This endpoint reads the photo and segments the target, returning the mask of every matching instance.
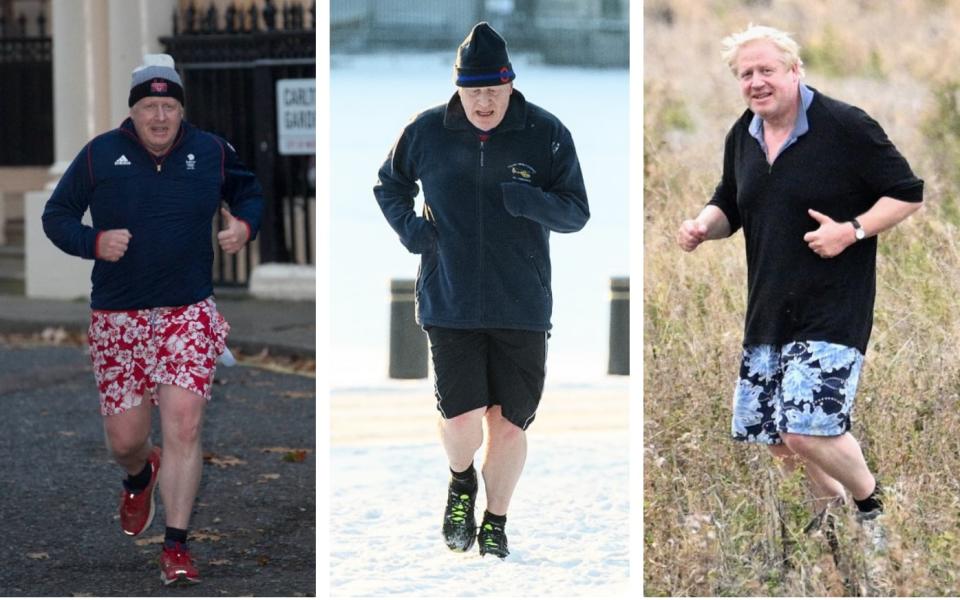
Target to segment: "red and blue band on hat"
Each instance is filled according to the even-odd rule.
[[[458,69],[455,85],[459,87],[482,87],[502,85],[510,82],[514,80],[516,76],[510,65],[501,67],[497,70],[484,70],[478,73],[479,69]]]

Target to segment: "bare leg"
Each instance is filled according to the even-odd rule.
[[[182,388],[170,385],[161,385],[158,390],[164,451],[163,456],[163,467],[160,471],[160,491],[165,506],[167,526],[182,529],[187,529],[200,481],[202,466],[202,452],[200,436],[205,399]]]
[[[150,440],[152,405],[149,396],[144,398],[140,405],[133,407],[118,415],[110,415],[103,417],[105,435],[108,448],[117,464],[124,468],[129,475],[135,475],[142,471],[153,446]]]
[[[488,439],[483,468],[483,474],[487,499],[487,510],[494,514],[503,515],[507,513],[510,501],[522,471],[527,453],[526,435],[524,431],[503,417],[499,406],[494,405],[488,410],[486,416],[488,431]]]
[[[876,482],[866,463],[859,445],[855,438],[848,432],[839,436],[827,437],[782,433],[781,437],[789,449],[803,458],[805,462],[818,468],[825,474],[841,483],[852,495],[854,499],[861,500],[869,496],[874,490]]]
[[[487,408],[479,408],[449,419],[441,418],[439,424],[442,442],[451,468],[458,473],[467,469],[474,460],[474,456],[482,444],[483,440],[482,418]]]
[[[819,513],[837,498],[845,500],[845,490],[841,483],[828,475],[813,463],[806,461],[792,451],[785,444],[769,445],[769,450],[773,455],[781,460],[782,469],[785,474],[792,474],[800,464],[804,465],[806,476],[815,500],[815,512]]]

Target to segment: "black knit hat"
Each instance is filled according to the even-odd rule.
[[[486,22],[481,22],[474,26],[470,33],[459,47],[455,65],[457,87],[481,87],[502,85],[510,82],[516,78],[508,56],[505,40]]]

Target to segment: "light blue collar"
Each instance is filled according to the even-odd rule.
[[[808,118],[806,113],[810,106],[814,97],[814,91],[801,82],[799,85],[799,90],[802,106],[802,110],[798,111],[795,123],[790,135],[778,152],[778,156],[788,147],[797,141],[798,138],[808,132],[809,128]],[[764,139],[763,120],[755,113],[748,128],[750,135],[756,139],[760,145],[765,155],[768,151]]]

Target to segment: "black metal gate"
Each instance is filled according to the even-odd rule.
[[[223,255],[215,243],[214,281],[217,286],[246,285],[252,268],[257,264],[268,262],[315,264],[315,155],[285,155],[279,153],[277,134],[276,81],[283,79],[315,79],[315,37],[312,18],[309,30],[304,27],[304,8],[298,5],[285,7],[279,16],[272,1],[246,11],[231,9],[224,12],[223,25],[213,4],[200,16],[192,4],[182,15],[175,15],[174,36],[159,39],[173,57],[184,83],[186,118],[199,127],[222,136],[233,145],[244,162],[256,173],[265,193],[263,222],[258,240],[236,256]],[[282,25],[278,29],[277,16],[282,17]]]
[[[53,99],[52,46],[51,39],[46,32],[46,19],[41,11],[36,22],[36,30],[32,33],[24,14],[10,24],[0,14],[0,166],[49,165],[53,163]]]

